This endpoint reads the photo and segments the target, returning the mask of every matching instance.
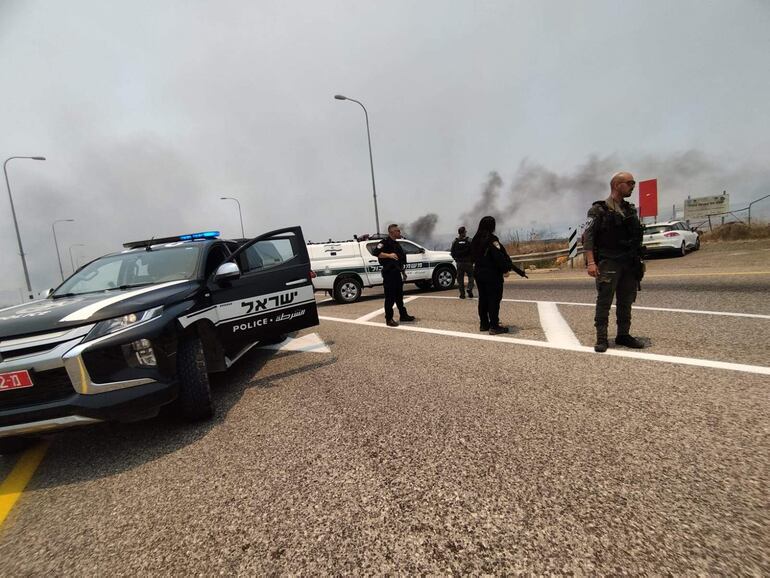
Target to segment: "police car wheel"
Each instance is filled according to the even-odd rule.
[[[177,373],[180,386],[178,402],[181,415],[189,421],[197,421],[209,419],[213,416],[213,407],[205,357],[201,340],[197,336],[180,340],[177,353]]]
[[[358,301],[360,298],[362,290],[362,283],[352,276],[338,280],[334,289],[334,299],[340,303],[352,303]]]
[[[8,437],[6,438],[0,438],[0,455],[7,455],[19,453],[32,446],[37,441],[37,438],[19,437]]]
[[[433,279],[433,284],[436,289],[441,290],[451,289],[454,285],[455,279],[455,273],[448,267],[440,267],[434,272]]]
[[[679,256],[685,256],[687,252],[685,242],[682,242],[681,246],[678,252]]]
[[[701,239],[697,238],[694,246],[694,250],[696,250],[696,251],[700,249],[700,240]]]

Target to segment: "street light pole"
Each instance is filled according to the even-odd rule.
[[[60,256],[56,234],[55,229],[55,224],[61,222],[74,222],[74,219],[61,219],[55,220],[52,224],[52,229],[55,245],[58,263],[60,269],[60,273],[62,282],[64,281],[63,270]]]
[[[73,255],[72,251],[73,247],[80,246],[86,246],[83,244],[74,244],[69,247],[69,252],[72,270],[74,275],[75,269],[75,267]]]
[[[369,125],[368,112],[364,105],[360,101],[338,94],[333,97],[338,100],[348,100],[356,103],[361,106],[364,111],[365,115],[370,163],[373,191],[374,207],[375,211],[376,229],[377,234],[379,235],[380,230],[377,201],[375,180],[373,164],[372,148],[371,144],[370,129]]]
[[[20,255],[22,262],[29,299],[33,299],[33,295],[28,270],[24,253],[19,229],[16,217],[7,170],[7,163],[13,159],[24,159],[45,161],[47,158],[40,156],[13,156],[5,159],[3,166],[5,177],[10,203]]]
[[[236,198],[228,197],[220,197],[220,200],[233,200],[237,203],[242,233],[242,238],[246,239],[245,238],[245,233],[244,231],[242,215],[240,202]]]

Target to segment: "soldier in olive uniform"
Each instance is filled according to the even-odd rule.
[[[630,335],[631,311],[644,270],[644,265],[641,259],[643,229],[635,206],[624,199],[630,197],[636,184],[632,174],[621,171],[613,176],[610,183],[611,193],[607,199],[594,202],[588,213],[589,221],[584,233],[583,245],[587,261],[588,274],[596,279],[597,297],[595,316],[596,337],[595,352],[606,352],[608,345],[608,330],[609,314],[613,299],[616,295],[616,307],[617,327],[616,344],[638,349],[644,348],[644,344],[638,339]]]

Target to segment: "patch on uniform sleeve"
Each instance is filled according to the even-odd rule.
[[[496,241],[494,241],[493,244],[497,249],[501,249],[501,245]]]
[[[379,243],[376,247],[377,249],[381,249],[383,248],[383,244],[381,243]]]
[[[592,226],[595,220],[595,217],[592,216],[591,218],[590,216],[584,225],[584,229],[586,229]]]

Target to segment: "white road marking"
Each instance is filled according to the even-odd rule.
[[[557,304],[553,302],[541,302],[537,303],[540,322],[548,342],[559,345],[572,346],[580,346],[580,342],[566,321],[560,313]]]
[[[106,307],[115,303],[152,291],[182,283],[188,282],[190,280],[184,279],[154,285],[114,296],[97,302],[77,310],[62,318],[60,322],[76,321],[89,319],[93,314]]]
[[[384,310],[382,306],[376,310],[370,313],[364,315],[356,319],[356,321],[360,321],[364,322],[369,320],[380,315],[384,315]],[[404,304],[413,301],[420,296],[412,296],[404,299]]]
[[[770,315],[734,312],[729,312],[702,310],[694,310],[671,308],[641,306],[633,305],[633,310],[643,310],[669,312],[679,313],[724,316],[739,317],[761,319],[770,319]],[[563,302],[552,302],[557,305],[578,306],[595,307],[595,303]],[[533,300],[511,299],[503,298],[502,302],[533,303],[541,303],[541,301]],[[435,296],[425,295],[421,298],[432,299],[459,299],[458,297],[444,296]]]
[[[592,347],[576,345],[563,345],[547,342],[515,338],[428,328],[415,326],[400,325],[396,330],[400,330],[454,337],[498,342],[590,354],[601,356],[629,358],[692,366],[736,371],[762,375],[770,375],[770,367],[743,364],[702,359],[672,356],[628,350],[611,349],[604,353],[595,353]],[[323,316],[318,317],[322,320],[381,328],[386,327],[379,323]]]
[[[272,349],[280,351],[293,351],[323,353],[331,353],[330,349],[319,335],[315,333],[313,333],[297,338],[288,338],[282,342],[275,344],[260,346],[261,349]]]

